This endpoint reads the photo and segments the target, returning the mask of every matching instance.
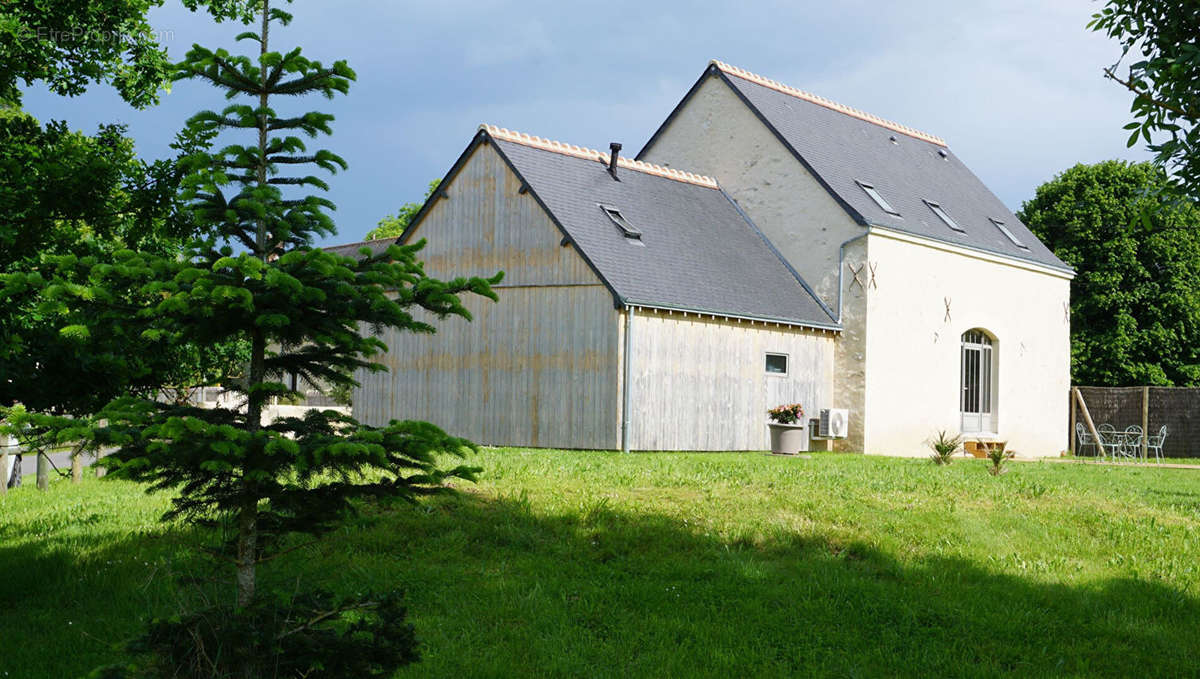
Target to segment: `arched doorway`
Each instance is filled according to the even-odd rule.
[[[963,334],[961,340],[961,394],[960,398],[961,430],[965,433],[990,433],[996,431],[995,405],[996,366],[993,337],[981,329],[972,329]]]

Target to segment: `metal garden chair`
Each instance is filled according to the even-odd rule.
[[[1161,462],[1163,445],[1168,433],[1167,425],[1162,425],[1157,435],[1147,437],[1147,445],[1148,451],[1153,451],[1157,462]]]
[[[1122,445],[1122,438],[1117,432],[1113,425],[1105,423],[1098,426],[1098,433],[1100,437],[1100,444],[1106,456],[1115,460]]]
[[[1081,421],[1076,424],[1076,432],[1080,455],[1083,454],[1086,447],[1090,446],[1097,447],[1097,443],[1094,438]]]

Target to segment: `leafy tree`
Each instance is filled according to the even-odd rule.
[[[28,416],[36,426],[58,426],[63,441],[83,437],[120,446],[105,462],[117,476],[147,483],[150,490],[176,492],[166,519],[222,528],[225,538],[212,553],[226,565],[231,597],[214,607],[156,623],[133,650],[144,653],[147,672],[171,670],[189,676],[269,676],[278,672],[307,677],[382,676],[415,657],[411,632],[393,593],[339,599],[323,592],[277,593],[259,588],[259,567],[335,527],[359,502],[407,499],[441,490],[448,477],[472,478],[475,470],[461,465],[442,469],[440,455],[461,455],[474,446],[423,422],[397,421],[375,428],[333,411],[311,411],[304,417],[264,421],[264,409],[271,396],[293,397],[285,376],[295,374],[313,388],[353,385],[354,370],[384,370],[372,359],[387,348],[367,331],[390,327],[421,333],[435,330],[424,318],[471,317],[458,296],[469,293],[497,299],[490,286],[501,278],[466,278],[445,282],[428,277],[417,258],[422,242],[349,258],[310,247],[315,236],[334,233],[329,200],[303,191],[326,188],[323,178],[304,172],[312,166],[330,172],[346,168],[344,160],[326,149],[310,151],[302,138],[330,134],[331,115],[319,112],[282,115],[275,110],[276,101],[316,94],[331,97],[346,93],[355,74],[343,60],[327,65],[304,57],[299,48],[284,52],[270,50],[272,24],[286,25],[292,17],[263,0],[259,7],[259,29],[238,36],[258,48],[254,57],[194,46],[175,77],[209,82],[237,103],[193,116],[188,127],[196,137],[248,135],[250,141],[190,155],[184,193],[200,227],[185,258],[122,250],[110,258],[63,256],[47,258],[52,273],[6,275],[5,286],[35,285],[47,278],[45,313],[90,309],[99,326],[132,316],[149,325],[140,335],[147,341],[201,346],[243,340],[250,344],[250,358],[244,379],[231,386],[245,406],[208,409],[144,398],[120,397],[99,413],[107,426],[89,427],[40,415]],[[67,327],[67,333],[88,335],[89,327]]]
[[[182,255],[182,236],[190,227],[177,213],[173,196],[179,185],[180,171],[172,159],[147,164],[135,156],[132,143],[119,126],[103,126],[94,137],[70,130],[61,122],[44,125],[17,109],[0,110],[0,208],[6,219],[0,226],[0,273],[36,270],[43,256],[66,255],[106,257],[126,247],[167,256]],[[132,318],[106,328],[95,327],[88,337],[69,337],[59,334],[60,320],[39,310],[37,285],[8,289],[0,306],[0,407],[20,402],[37,411],[87,415],[128,390],[154,390],[164,383],[178,385],[188,371],[210,373],[217,368],[219,351],[153,346],[139,339],[138,323]],[[237,368],[237,357],[229,354],[226,368]]]
[[[1132,147],[1141,137],[1156,154],[1156,162],[1170,173],[1171,181],[1166,185],[1195,199],[1200,198],[1200,71],[1200,3],[1190,0],[1179,2],[1151,2],[1144,0],[1109,0],[1101,11],[1093,15],[1089,27],[1119,41],[1122,47],[1121,59],[1105,70],[1106,76],[1128,89],[1133,95],[1131,110],[1135,120],[1125,126],[1131,133],[1128,143]],[[1121,61],[1131,58],[1124,75],[1120,73]],[[1158,134],[1161,141],[1151,142]]]
[[[1200,382],[1200,228],[1200,210],[1193,202],[1167,203],[1159,192],[1169,182],[1164,172],[1151,163],[1132,164],[1114,160],[1092,165],[1076,165],[1038,188],[1034,199],[1025,202],[1019,216],[1054,253],[1078,272],[1071,286],[1072,378],[1075,383],[1110,386],[1151,385],[1197,386]]]
[[[191,226],[174,207],[181,174],[173,158],[147,163],[138,159],[122,125],[104,125],[93,136],[70,130],[64,121],[41,123],[19,109],[19,85],[41,84],[60,95],[80,95],[92,82],[112,83],[126,101],[139,107],[153,103],[170,78],[170,66],[145,15],[163,0],[56,0],[10,0],[0,5],[0,216],[0,274],[34,270],[45,255],[108,256],[124,247],[178,257]],[[154,345],[138,339],[142,328],[131,318],[105,328],[79,318],[71,323],[92,327],[89,336],[59,334],[60,321],[37,308],[37,285],[8,288],[0,304],[0,408],[22,402],[37,411],[85,416],[130,390],[151,392],[162,385],[181,386],[181,378],[215,380],[240,370],[242,346],[202,347]],[[183,0],[191,10],[203,9],[218,19],[249,19],[256,4],[251,0]],[[175,146],[185,155],[207,145],[208,139],[182,136]]]
[[[377,227],[366,233],[366,240],[389,238],[396,238],[401,235],[421,209],[426,201],[431,197],[440,184],[441,179],[434,179],[429,185],[422,202],[411,202],[403,204],[396,215],[389,215],[379,221]]]
[[[0,7],[0,102],[20,102],[20,86],[41,82],[57,94],[71,96],[83,93],[91,83],[105,82],[113,85],[125,101],[140,108],[158,101],[158,93],[169,81],[170,63],[147,19],[149,8],[163,5],[163,0],[7,0]],[[205,8],[214,18],[248,20],[255,4],[252,0],[184,0],[184,5],[193,10]]]

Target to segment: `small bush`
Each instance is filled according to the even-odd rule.
[[[998,476],[1008,471],[1004,466],[1005,462],[1013,457],[1015,453],[1007,450],[1005,442],[996,442],[985,447],[987,459],[992,462],[992,466],[988,468],[988,472],[994,476]]]
[[[125,645],[132,662],[99,668],[90,675],[90,679],[145,679],[165,677],[180,679],[288,678],[331,679],[346,677],[391,677],[397,669],[419,660],[418,644],[399,594],[368,595],[353,599],[339,599],[324,591],[315,591],[285,601],[264,595],[253,605],[238,610],[230,605],[219,605],[151,622],[144,635]]]
[[[962,441],[961,435],[955,434],[951,434],[944,430],[938,432],[934,438],[930,440],[928,444],[933,451],[930,457],[937,465],[949,465],[953,460],[953,456],[960,448]]]

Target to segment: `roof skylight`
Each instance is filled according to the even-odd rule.
[[[893,208],[871,184],[856,180],[856,182],[871,199],[883,210],[887,213],[894,216],[900,216],[900,213]]]
[[[1008,229],[1004,222],[998,220],[993,218],[989,218],[992,223],[1015,245],[1019,248],[1028,250],[1028,247],[1021,242],[1010,229]]]
[[[953,230],[961,233],[965,233],[965,230],[956,223],[945,211],[938,203],[927,200],[926,199],[925,202],[929,207],[947,226]]]
[[[601,209],[621,232],[623,236],[627,238],[641,240],[642,233],[631,224],[628,221],[617,208],[606,205],[600,205]]]

